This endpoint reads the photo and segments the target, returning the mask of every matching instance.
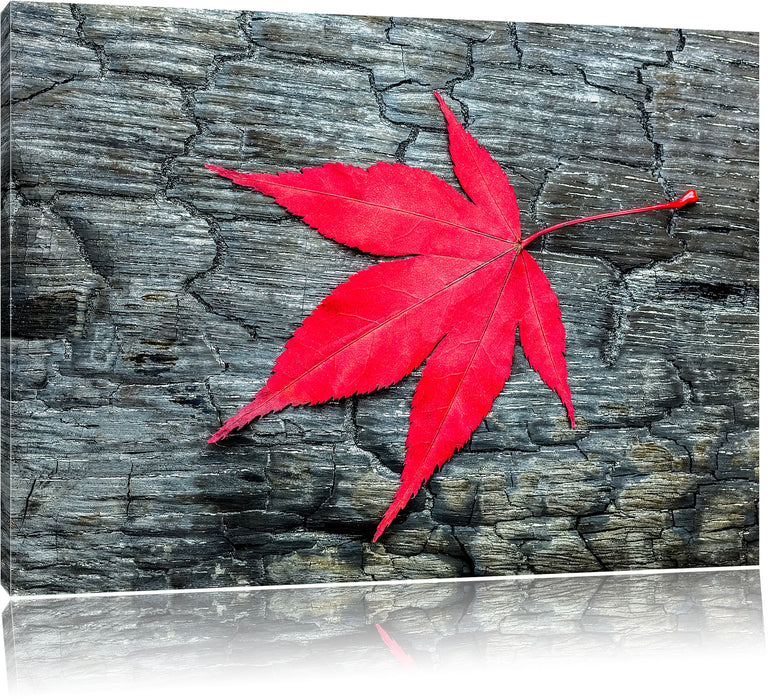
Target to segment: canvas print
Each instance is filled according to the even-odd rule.
[[[13,593],[83,592],[723,566],[758,563],[758,34],[737,32],[376,17],[12,2],[3,13],[2,583]]]

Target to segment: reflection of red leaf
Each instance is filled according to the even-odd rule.
[[[400,663],[404,667],[411,670],[417,670],[417,667],[414,661],[408,654],[404,652],[400,645],[384,630],[379,623],[374,623],[382,639],[393,655]]]
[[[567,378],[564,331],[557,299],[547,279],[524,247],[544,232],[574,223],[645,210],[680,207],[698,198],[692,190],[676,201],[559,224],[521,239],[518,204],[504,171],[460,124],[439,95],[435,93],[447,122],[450,152],[456,176],[469,199],[429,172],[401,164],[377,163],[366,170],[339,163],[274,175],[243,173],[208,165],[214,172],[265,194],[329,238],[373,254],[414,257],[380,263],[355,274],[324,299],[288,341],[267,382],[251,402],[223,425],[209,441],[217,442],[254,419],[292,405],[316,403],[367,392],[396,383],[428,358],[411,407],[405,463],[398,492],[376,531],[375,541],[431,474],[464,445],[488,411],[510,374],[517,328],[525,356],[547,385],[559,395],[574,426],[574,413]]]

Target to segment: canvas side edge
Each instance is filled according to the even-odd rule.
[[[11,365],[10,360],[11,342],[11,285],[10,281],[11,263],[10,245],[11,239],[10,197],[11,153],[11,105],[10,101],[11,79],[11,48],[10,43],[11,3],[5,6],[0,15],[0,191],[0,396],[0,581],[7,592],[12,593],[11,572],[11,548],[10,544],[11,528],[10,501],[11,473],[11,412],[10,407],[11,385]]]

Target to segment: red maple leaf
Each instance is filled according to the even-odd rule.
[[[516,330],[529,363],[564,403],[573,428],[574,414],[567,378],[564,328],[557,299],[548,280],[525,247],[538,236],[557,228],[600,218],[657,209],[676,208],[698,200],[693,189],[676,201],[563,222],[522,239],[516,197],[503,170],[460,124],[438,93],[434,93],[446,119],[454,172],[468,198],[430,172],[398,163],[379,162],[365,170],[339,162],[277,175],[243,173],[208,164],[212,171],[263,193],[327,237],[372,254],[413,257],[382,262],[357,273],[340,285],[309,315],[287,343],[265,385],[245,407],[227,421],[208,441],[214,443],[259,417],[292,405],[311,404],[368,392],[394,384],[427,360],[412,402],[401,483],[373,538],[374,542],[429,477],[469,440],[506,382],[512,366]]]
[[[375,626],[382,640],[389,649],[393,655],[405,669],[414,671],[418,670],[418,668],[411,656],[404,652],[400,645],[385,631],[379,623],[375,623]]]

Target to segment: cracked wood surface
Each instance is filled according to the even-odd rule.
[[[279,14],[13,2],[3,15],[3,270],[3,377],[3,582],[17,593],[147,589],[751,564],[758,562],[758,35],[702,31]],[[328,241],[257,193],[233,186],[205,169],[204,163],[257,172],[302,168],[338,160],[364,167],[382,159],[423,167],[455,184],[435,88],[511,178],[528,232],[566,219],[671,199],[693,186],[702,200],[686,211],[598,221],[543,237],[536,256],[558,295],[567,331],[569,379],[579,423],[572,431],[560,403],[528,366],[519,347],[510,379],[470,443],[435,475],[376,545],[369,538],[398,486],[411,396],[419,374],[376,394],[268,415],[223,445],[206,445],[211,433],[255,394],[292,331],[334,286],[376,259]]]

